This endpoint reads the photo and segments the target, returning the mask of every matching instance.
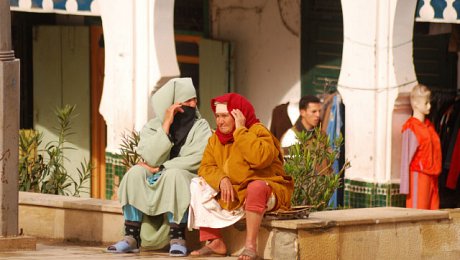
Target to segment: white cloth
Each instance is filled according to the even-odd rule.
[[[293,129],[291,128],[286,131],[286,132],[282,137],[280,142],[282,147],[284,148],[289,147],[297,143],[298,143],[297,136]]]
[[[295,102],[289,102],[287,109],[287,113],[289,117],[292,124],[293,126],[297,120],[298,119],[300,115],[299,106],[299,102],[297,101]]]
[[[188,217],[188,229],[199,229],[200,227],[223,228],[232,225],[245,216],[245,212],[242,207],[238,209],[230,211],[221,208],[218,202],[213,198],[217,195],[217,191],[210,187],[202,177],[197,177],[192,179],[190,186],[191,198]]]
[[[227,113],[229,112],[227,106],[227,104],[220,103],[216,103],[215,113]]]

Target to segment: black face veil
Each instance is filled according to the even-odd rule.
[[[182,106],[182,109],[185,111],[182,113],[178,111],[174,117],[174,120],[170,128],[170,134],[172,138],[174,145],[171,150],[170,155],[170,159],[177,157],[181,148],[185,142],[188,134],[194,124],[196,116],[196,107]]]

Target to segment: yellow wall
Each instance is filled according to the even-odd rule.
[[[33,50],[34,94],[34,128],[44,133],[44,138],[42,146],[53,140],[57,140],[56,130],[53,128],[57,126],[57,119],[54,113],[55,108],[66,104],[77,105],[75,115],[79,115],[73,121],[72,132],[76,133],[69,137],[68,145],[77,150],[67,150],[64,155],[69,159],[65,164],[66,168],[74,177],[78,176],[76,170],[84,158],[90,161],[90,97],[89,28],[81,26],[39,26],[34,27]],[[84,193],[80,196],[89,196],[89,193]],[[88,190],[91,184],[87,182]]]

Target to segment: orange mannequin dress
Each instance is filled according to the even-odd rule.
[[[429,209],[439,209],[439,200],[438,177],[441,172],[442,156],[440,139],[431,122],[427,119],[423,122],[413,117],[407,120],[402,129],[403,135],[402,152],[400,193],[407,194],[406,203],[406,208]]]

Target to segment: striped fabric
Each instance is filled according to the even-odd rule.
[[[98,16],[100,15],[99,10],[98,0],[10,0],[10,7],[12,11],[36,12],[39,13],[55,13],[64,14],[79,15]]]

